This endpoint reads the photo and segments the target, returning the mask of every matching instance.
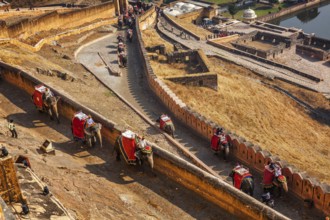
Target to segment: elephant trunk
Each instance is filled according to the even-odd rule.
[[[282,183],[281,182],[283,190],[287,193],[288,191],[288,186],[286,181]]]
[[[154,153],[151,153],[147,155],[147,160],[152,170],[153,170],[154,165],[153,154]]]
[[[98,129],[97,133],[96,131],[96,136],[100,144],[101,149],[103,147],[102,142],[102,140],[101,129]]]

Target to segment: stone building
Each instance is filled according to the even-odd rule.
[[[250,9],[246,9],[243,14],[243,17],[244,21],[250,22],[255,21],[255,20],[257,17],[257,16],[254,10],[253,10],[249,8]]]

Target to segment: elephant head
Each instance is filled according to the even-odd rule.
[[[45,101],[46,105],[45,105],[49,115],[50,115],[51,119],[53,120],[54,115],[55,116],[58,123],[60,122],[59,117],[58,107],[57,104],[60,98],[61,97],[50,96],[52,97],[48,97]]]
[[[96,137],[100,144],[100,147],[103,147],[102,140],[101,130],[102,126],[100,123],[96,123],[92,126],[88,127],[85,126],[84,128],[84,132],[86,136],[86,141],[87,141],[89,146],[92,146],[96,143],[95,139]]]

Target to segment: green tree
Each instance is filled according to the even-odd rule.
[[[235,4],[230,4],[228,7],[228,12],[231,13],[229,14],[233,16],[231,17],[234,18],[234,16],[238,11],[238,9]]]

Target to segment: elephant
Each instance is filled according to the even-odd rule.
[[[45,99],[44,100],[44,111],[46,111],[49,115],[52,121],[53,119],[54,121],[54,115],[56,119],[59,124],[60,122],[58,110],[57,104],[60,98],[61,97],[59,97],[52,96]]]
[[[241,182],[240,184],[235,182],[235,175],[240,175],[233,170],[230,174],[229,176],[232,178],[233,184],[235,187],[236,188],[253,197],[254,189],[254,179],[252,175],[247,170],[244,176],[242,177]]]
[[[166,124],[164,128],[164,131],[169,134],[174,138],[174,134],[175,128],[173,124],[174,123],[168,123],[170,124]]]
[[[161,123],[162,117],[164,114],[163,115],[159,117],[156,121],[156,122],[160,123],[160,128],[163,129],[163,130],[174,138],[175,127],[174,126],[173,122],[170,120],[166,122],[163,122],[166,124],[162,127]]]
[[[142,165],[144,161],[147,161],[152,171],[153,171],[154,164],[153,155],[152,149],[150,145],[147,146],[150,148],[142,148],[137,147],[135,152],[136,160],[137,163],[129,163],[126,161],[128,164],[132,164],[136,165],[137,164]],[[113,154],[115,150],[116,154],[116,160],[118,161],[122,160],[120,159],[120,155],[121,153],[124,157],[125,156],[124,153],[121,148],[121,136],[122,135],[118,136],[115,142],[114,148],[112,154]]]
[[[211,147],[215,154],[218,154],[220,151],[223,155],[224,161],[225,159],[226,161],[229,155],[230,148],[230,144],[227,137],[224,133],[222,133],[218,135],[214,134],[211,140]]]
[[[87,143],[89,147],[91,147],[95,146],[96,142],[96,138],[99,141],[101,149],[103,147],[102,142],[102,138],[101,131],[102,125],[99,123],[95,123],[95,124],[87,128],[85,124],[84,126],[85,140]]]
[[[282,191],[283,189],[286,194],[288,191],[288,187],[286,177],[284,175],[280,175],[280,176],[274,178],[273,182],[272,183],[273,185],[271,189],[271,193],[275,196],[280,196],[282,195]]]

